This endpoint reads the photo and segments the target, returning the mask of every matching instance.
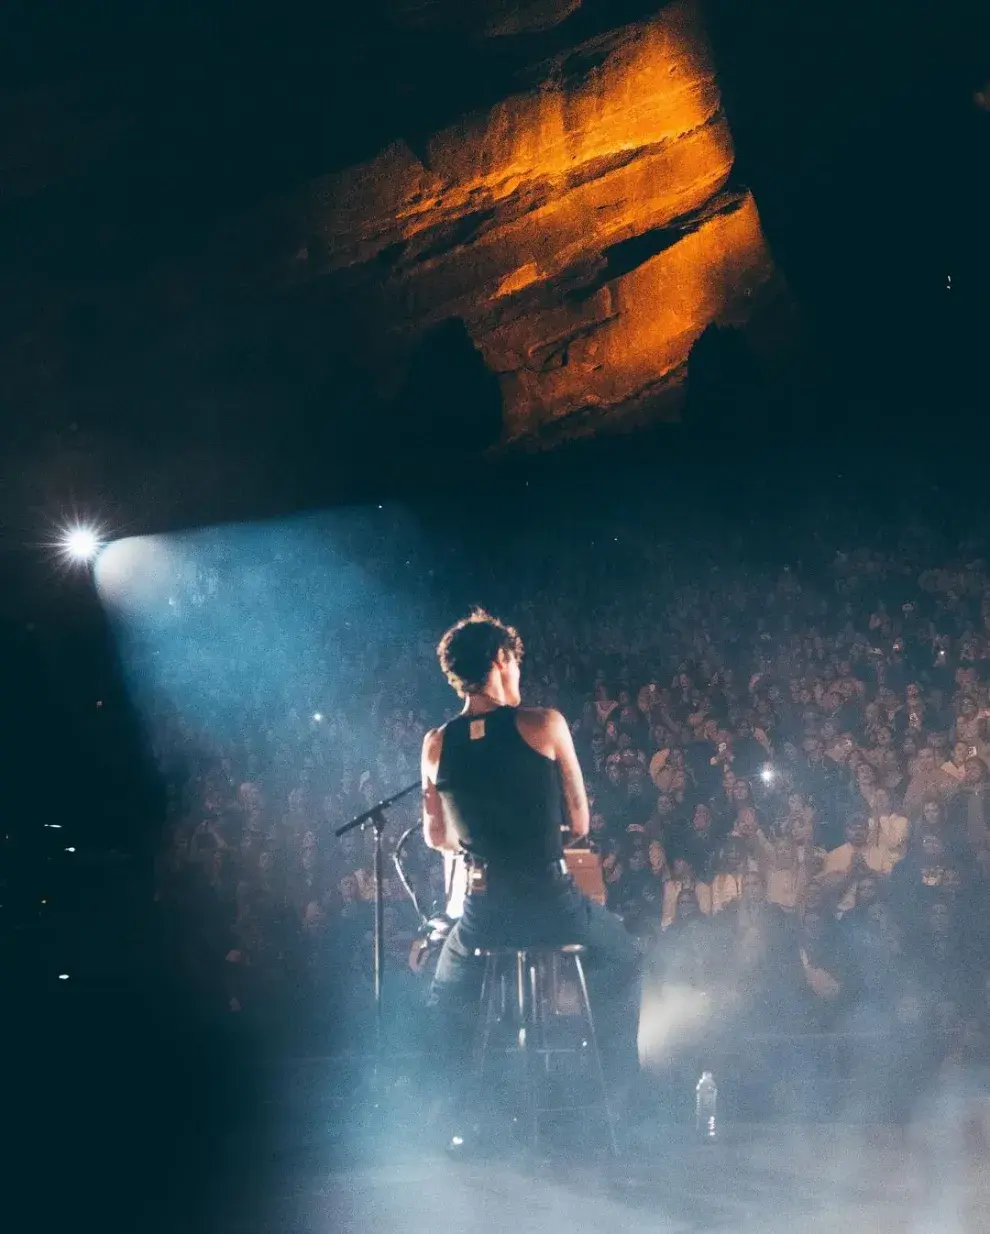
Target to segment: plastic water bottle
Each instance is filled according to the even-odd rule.
[[[716,1139],[717,1117],[717,1087],[712,1072],[704,1070],[696,1087],[696,1132],[704,1142],[712,1142]]]

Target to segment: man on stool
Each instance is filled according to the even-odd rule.
[[[445,941],[428,998],[441,1023],[443,1060],[455,1085],[464,1067],[477,1014],[484,960],[474,955],[476,948],[584,944],[591,997],[607,1078],[619,1105],[630,1095],[638,1072],[639,961],[634,945],[619,919],[578,892],[564,866],[560,831],[565,817],[574,839],[589,834],[589,812],[583,777],[566,720],[557,710],[522,707],[519,683],[523,646],[518,633],[478,608],[446,631],[438,647],[439,662],[450,684],[465,701],[461,715],[426,734],[421,753],[425,841],[433,850],[460,852],[469,867],[463,914]]]

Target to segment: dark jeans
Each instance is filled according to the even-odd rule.
[[[440,956],[428,999],[438,1024],[437,1061],[448,1074],[464,1070],[472,1036],[477,1025],[484,959],[473,955],[476,949],[490,947],[558,946],[570,943],[583,944],[587,949],[584,961],[597,1034],[607,1077],[614,1089],[626,1089],[635,1079],[638,1069],[637,1037],[640,1002],[640,959],[633,942],[619,918],[580,894],[569,877],[562,876],[528,884],[490,879],[487,892],[466,898],[463,915],[450,932]]]

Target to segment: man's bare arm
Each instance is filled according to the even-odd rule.
[[[421,768],[423,812],[423,831],[425,843],[432,849],[440,851],[457,851],[458,845],[450,838],[442,807],[442,803],[435,781],[442,742],[442,730],[432,730],[425,735],[422,751]]]
[[[561,713],[552,710],[547,713],[549,730],[552,740],[554,755],[560,767],[561,782],[567,819],[573,838],[580,839],[588,835],[590,828],[590,814],[583,775],[567,721]]]

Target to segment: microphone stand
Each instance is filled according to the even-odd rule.
[[[334,835],[338,838],[357,828],[371,827],[374,836],[373,876],[374,880],[374,980],[375,1034],[375,1075],[384,1055],[384,1001],[383,997],[384,971],[383,885],[384,879],[382,837],[386,822],[385,811],[397,801],[420,788],[420,782],[416,781],[365,811],[334,831]]]

